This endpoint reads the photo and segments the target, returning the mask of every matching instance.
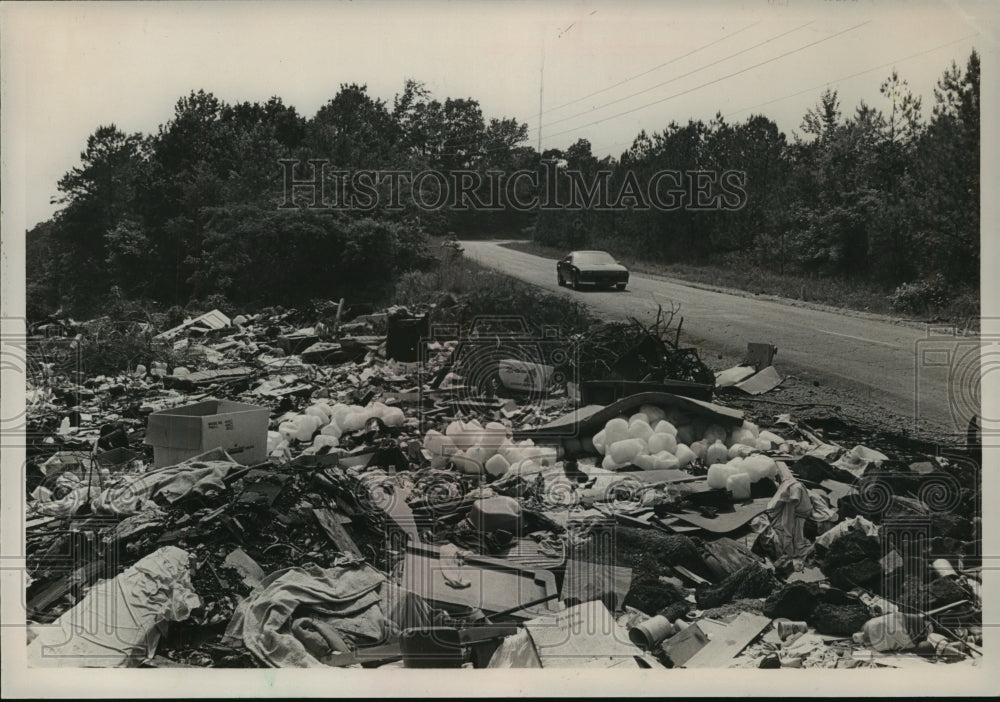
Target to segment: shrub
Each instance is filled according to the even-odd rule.
[[[936,275],[914,282],[901,284],[889,297],[890,304],[893,310],[897,312],[911,314],[926,314],[929,318],[937,310],[946,305],[951,297],[951,291],[943,275]]]

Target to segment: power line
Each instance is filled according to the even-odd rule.
[[[558,106],[544,111],[540,109],[537,126],[528,127],[529,133],[537,131],[540,135],[542,128],[563,122],[587,114],[595,109],[599,109],[636,96],[711,67],[717,64],[775,40],[785,35],[799,30],[812,23],[812,21],[747,48],[682,75],[632,94],[625,97],[543,125],[541,116],[607,91],[664,67],[693,54],[708,48],[757,25],[760,21],[711,42],[678,57],[623,80],[615,84]],[[474,143],[472,139],[466,139],[476,134],[475,131],[455,136],[460,140],[451,144],[451,148],[458,148]],[[542,56],[542,65],[544,69],[544,50]]]
[[[978,33],[973,33],[926,50],[893,60],[865,70],[842,77],[830,79],[820,84],[793,93],[751,106],[745,107],[726,113],[723,117],[729,116],[768,105],[828,86],[833,83],[837,83],[852,79],[856,77],[902,63],[909,60],[934,52],[960,42],[976,37]],[[634,143],[634,138],[630,140],[599,147],[594,151],[602,151]]]
[[[557,106],[549,109],[543,113],[546,114],[558,110],[586,99],[608,91],[651,73],[717,44],[745,31],[757,25],[761,22],[758,21],[741,29],[706,44],[675,58],[601,89]]]
[[[832,83],[844,81],[912,59],[933,52],[951,45],[978,36],[974,33],[921,52],[915,53],[903,58],[888,62],[875,67],[846,76],[830,80],[820,84],[778,98],[730,112],[723,115],[726,117],[777,102],[828,86]]]
[[[633,113],[651,106],[665,102],[675,98],[701,89],[768,64],[855,30],[872,22],[868,20],[844,30],[789,51],[783,53],[775,57],[694,87],[622,112],[550,135],[547,138],[551,138],[592,126]]]
[[[576,118],[594,110],[601,109],[649,92],[681,79],[710,68],[720,63],[774,41],[782,37],[802,29],[812,23],[811,21],[792,29],[781,33],[763,41],[693,70],[626,96],[619,98],[577,114],[555,120],[538,127],[547,127]]]

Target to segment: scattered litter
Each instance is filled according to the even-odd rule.
[[[452,323],[461,304],[390,309],[352,316],[344,300],[322,303],[324,314],[279,309],[229,318],[216,310],[161,333],[163,357],[136,359],[115,375],[47,374],[29,380],[26,547],[29,659],[36,665],[143,665],[147,667],[846,668],[976,664],[982,652],[982,572],[979,477],[962,459],[832,418],[825,422],[750,411],[782,383],[771,344],[750,344],[742,364],[716,374],[658,321],[600,325],[572,339],[543,337],[559,354],[521,355],[528,343],[488,324],[473,335],[436,331],[439,318]],[[927,539],[908,542],[893,531],[901,518],[921,518]],[[66,636],[77,622],[112,620],[120,626]]]

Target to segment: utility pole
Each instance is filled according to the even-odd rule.
[[[544,33],[543,31],[541,46],[540,86],[539,87],[539,105],[538,128],[538,149],[539,157],[541,157],[542,131],[543,94],[544,82]]]

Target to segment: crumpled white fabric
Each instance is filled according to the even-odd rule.
[[[262,661],[273,667],[322,667],[327,665],[317,657],[322,645],[332,649],[332,654],[344,644],[343,635],[356,635],[377,641],[384,637],[388,629],[380,604],[382,599],[377,590],[385,581],[385,576],[370,566],[339,566],[323,569],[313,563],[302,567],[294,567],[270,573],[237,608],[227,629],[224,641],[231,645],[243,645]]]
[[[805,520],[813,514],[813,503],[808,490],[798,481],[793,478],[782,482],[777,491],[768,504],[767,509],[781,554],[795,558],[804,555],[811,545],[804,535]]]
[[[103,474],[100,470],[86,467],[82,471],[85,477],[81,477],[74,470],[69,470],[59,475],[53,487],[69,489],[67,493],[58,499],[53,499],[49,490],[42,490],[38,499],[30,505],[31,511],[36,514],[53,517],[68,517],[74,514],[80,509],[94,496],[101,493]]]
[[[174,546],[165,546],[148,555],[116,577],[95,584],[79,604],[66,612],[50,626],[36,626],[37,636],[28,646],[28,662],[31,667],[132,667],[153,656],[168,621],[184,621],[202,603],[190,584],[190,553]]]
[[[862,445],[857,445],[842,456],[833,465],[849,472],[859,478],[863,475],[866,468],[871,464],[877,465],[889,459],[886,455],[878,451],[866,447]]]
[[[91,501],[91,508],[96,513],[127,515],[139,512],[147,502],[161,495],[169,504],[191,493],[204,493],[211,489],[222,491],[226,488],[223,480],[230,470],[239,465],[233,462],[217,460],[188,462],[153,470],[142,474],[125,476],[118,483],[109,487]]]
[[[832,543],[850,531],[858,531],[867,536],[878,536],[879,531],[878,526],[861,516],[847,519],[828,530],[822,533],[816,538],[815,543],[828,549]]]
[[[222,460],[207,460],[203,461],[190,461],[149,471],[145,473],[124,475],[113,484],[105,488],[81,484],[79,478],[74,475],[76,487],[59,500],[39,501],[32,504],[32,512],[46,516],[65,517],[72,516],[90,500],[91,509],[98,514],[110,514],[124,516],[134,514],[144,509],[147,503],[161,495],[169,504],[191,493],[202,494],[212,489],[221,491],[226,488],[223,480],[231,469],[239,467],[238,463]]]

